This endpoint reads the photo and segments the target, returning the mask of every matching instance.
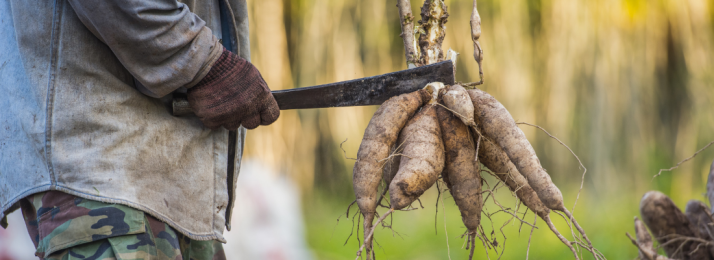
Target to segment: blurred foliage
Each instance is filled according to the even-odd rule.
[[[714,87],[714,3],[704,0],[480,0],[479,6],[483,27],[481,43],[485,53],[484,70],[486,83],[481,88],[499,99],[517,120],[541,125],[568,145],[580,156],[588,170],[575,214],[597,247],[611,259],[636,258],[636,250],[623,234],[632,231],[632,217],[638,214],[639,199],[647,190],[661,190],[683,207],[688,199],[704,200],[703,192],[714,149],[704,152],[678,169],[653,179],[659,168],[669,168],[714,139]],[[272,89],[301,87],[382,74],[406,68],[395,1],[363,0],[249,0],[251,33],[252,59]],[[351,220],[334,221],[352,200],[351,171],[364,129],[376,107],[343,108],[284,111],[276,124],[248,132],[245,156],[261,161],[294,179],[301,188],[310,244],[321,259],[351,259],[358,248],[354,235],[346,246],[341,246],[349,233]],[[447,251],[442,215],[437,224],[438,235],[434,234],[434,206],[437,192],[433,189],[422,199],[427,209],[394,214],[394,229],[406,236],[392,238],[389,230],[377,231],[377,240],[384,249],[378,253],[389,259],[446,259]],[[580,185],[582,170],[566,149],[534,128],[522,126],[542,162],[564,194],[566,205],[573,205]],[[458,62],[457,81],[478,81],[477,64],[473,61],[468,21],[472,2],[468,0],[446,0],[450,15],[444,48],[451,48],[462,54]],[[568,258],[569,251],[541,224],[533,235],[530,258]],[[459,237],[464,230],[450,195],[445,201],[451,257],[462,260],[466,254]],[[503,229],[507,236],[505,259],[525,257],[529,230],[512,222]],[[492,217],[496,232],[509,217],[505,213]],[[503,203],[516,205],[505,189],[498,194]],[[570,234],[563,220],[553,215],[562,233]],[[414,14],[422,2],[413,0]],[[484,226],[490,231],[491,222],[485,219]],[[491,203],[486,206],[493,213],[495,206]],[[476,256],[486,257],[482,249]],[[524,218],[532,221],[532,213]]]

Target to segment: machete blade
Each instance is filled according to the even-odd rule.
[[[379,105],[391,97],[415,91],[422,88],[430,82],[442,82],[447,85],[454,85],[454,65],[450,60],[437,63],[376,76],[309,87],[281,90],[272,92],[281,110],[356,106]]]

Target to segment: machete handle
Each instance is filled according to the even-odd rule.
[[[173,116],[180,117],[193,116],[194,114],[187,99],[187,98],[186,94],[178,93],[174,93],[173,96],[171,107],[171,112]]]
[[[189,116],[194,114],[192,110],[185,94],[181,94],[175,93],[173,97],[171,108],[171,112],[173,116],[180,117]]]

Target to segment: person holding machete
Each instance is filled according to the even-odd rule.
[[[21,208],[31,238],[37,248],[36,256],[43,259],[226,259],[222,247],[224,226],[229,229],[235,184],[241,160],[246,130],[273,123],[280,116],[278,106],[259,72],[249,61],[248,19],[245,0],[145,0],[141,1],[33,0],[9,0],[0,2],[0,88],[2,92],[0,118],[0,218],[5,228],[7,214]],[[196,117],[173,117],[168,107],[173,95],[185,93]]]

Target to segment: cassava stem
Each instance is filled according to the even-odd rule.
[[[420,60],[419,62],[423,65],[433,64],[444,60],[445,55],[441,48],[445,35],[447,19],[449,15],[444,0],[426,0],[421,9],[421,15],[422,19],[419,22],[419,29],[418,27],[419,37],[418,42],[421,54]]]
[[[477,9],[477,0],[473,0],[473,8],[471,17],[470,21],[472,38],[474,50],[474,54],[473,55],[476,62],[478,63],[480,80],[479,82],[475,83],[475,85],[482,85],[484,80],[483,77],[482,63],[483,59],[483,51],[480,45],[479,41],[478,41],[481,35],[481,19]]]
[[[414,17],[412,13],[410,2],[409,0],[398,0],[397,5],[399,10],[400,20],[400,24],[402,31],[401,35],[405,49],[405,54],[408,68],[412,68],[417,67],[418,60],[420,55],[414,33],[415,29],[414,22]]]

